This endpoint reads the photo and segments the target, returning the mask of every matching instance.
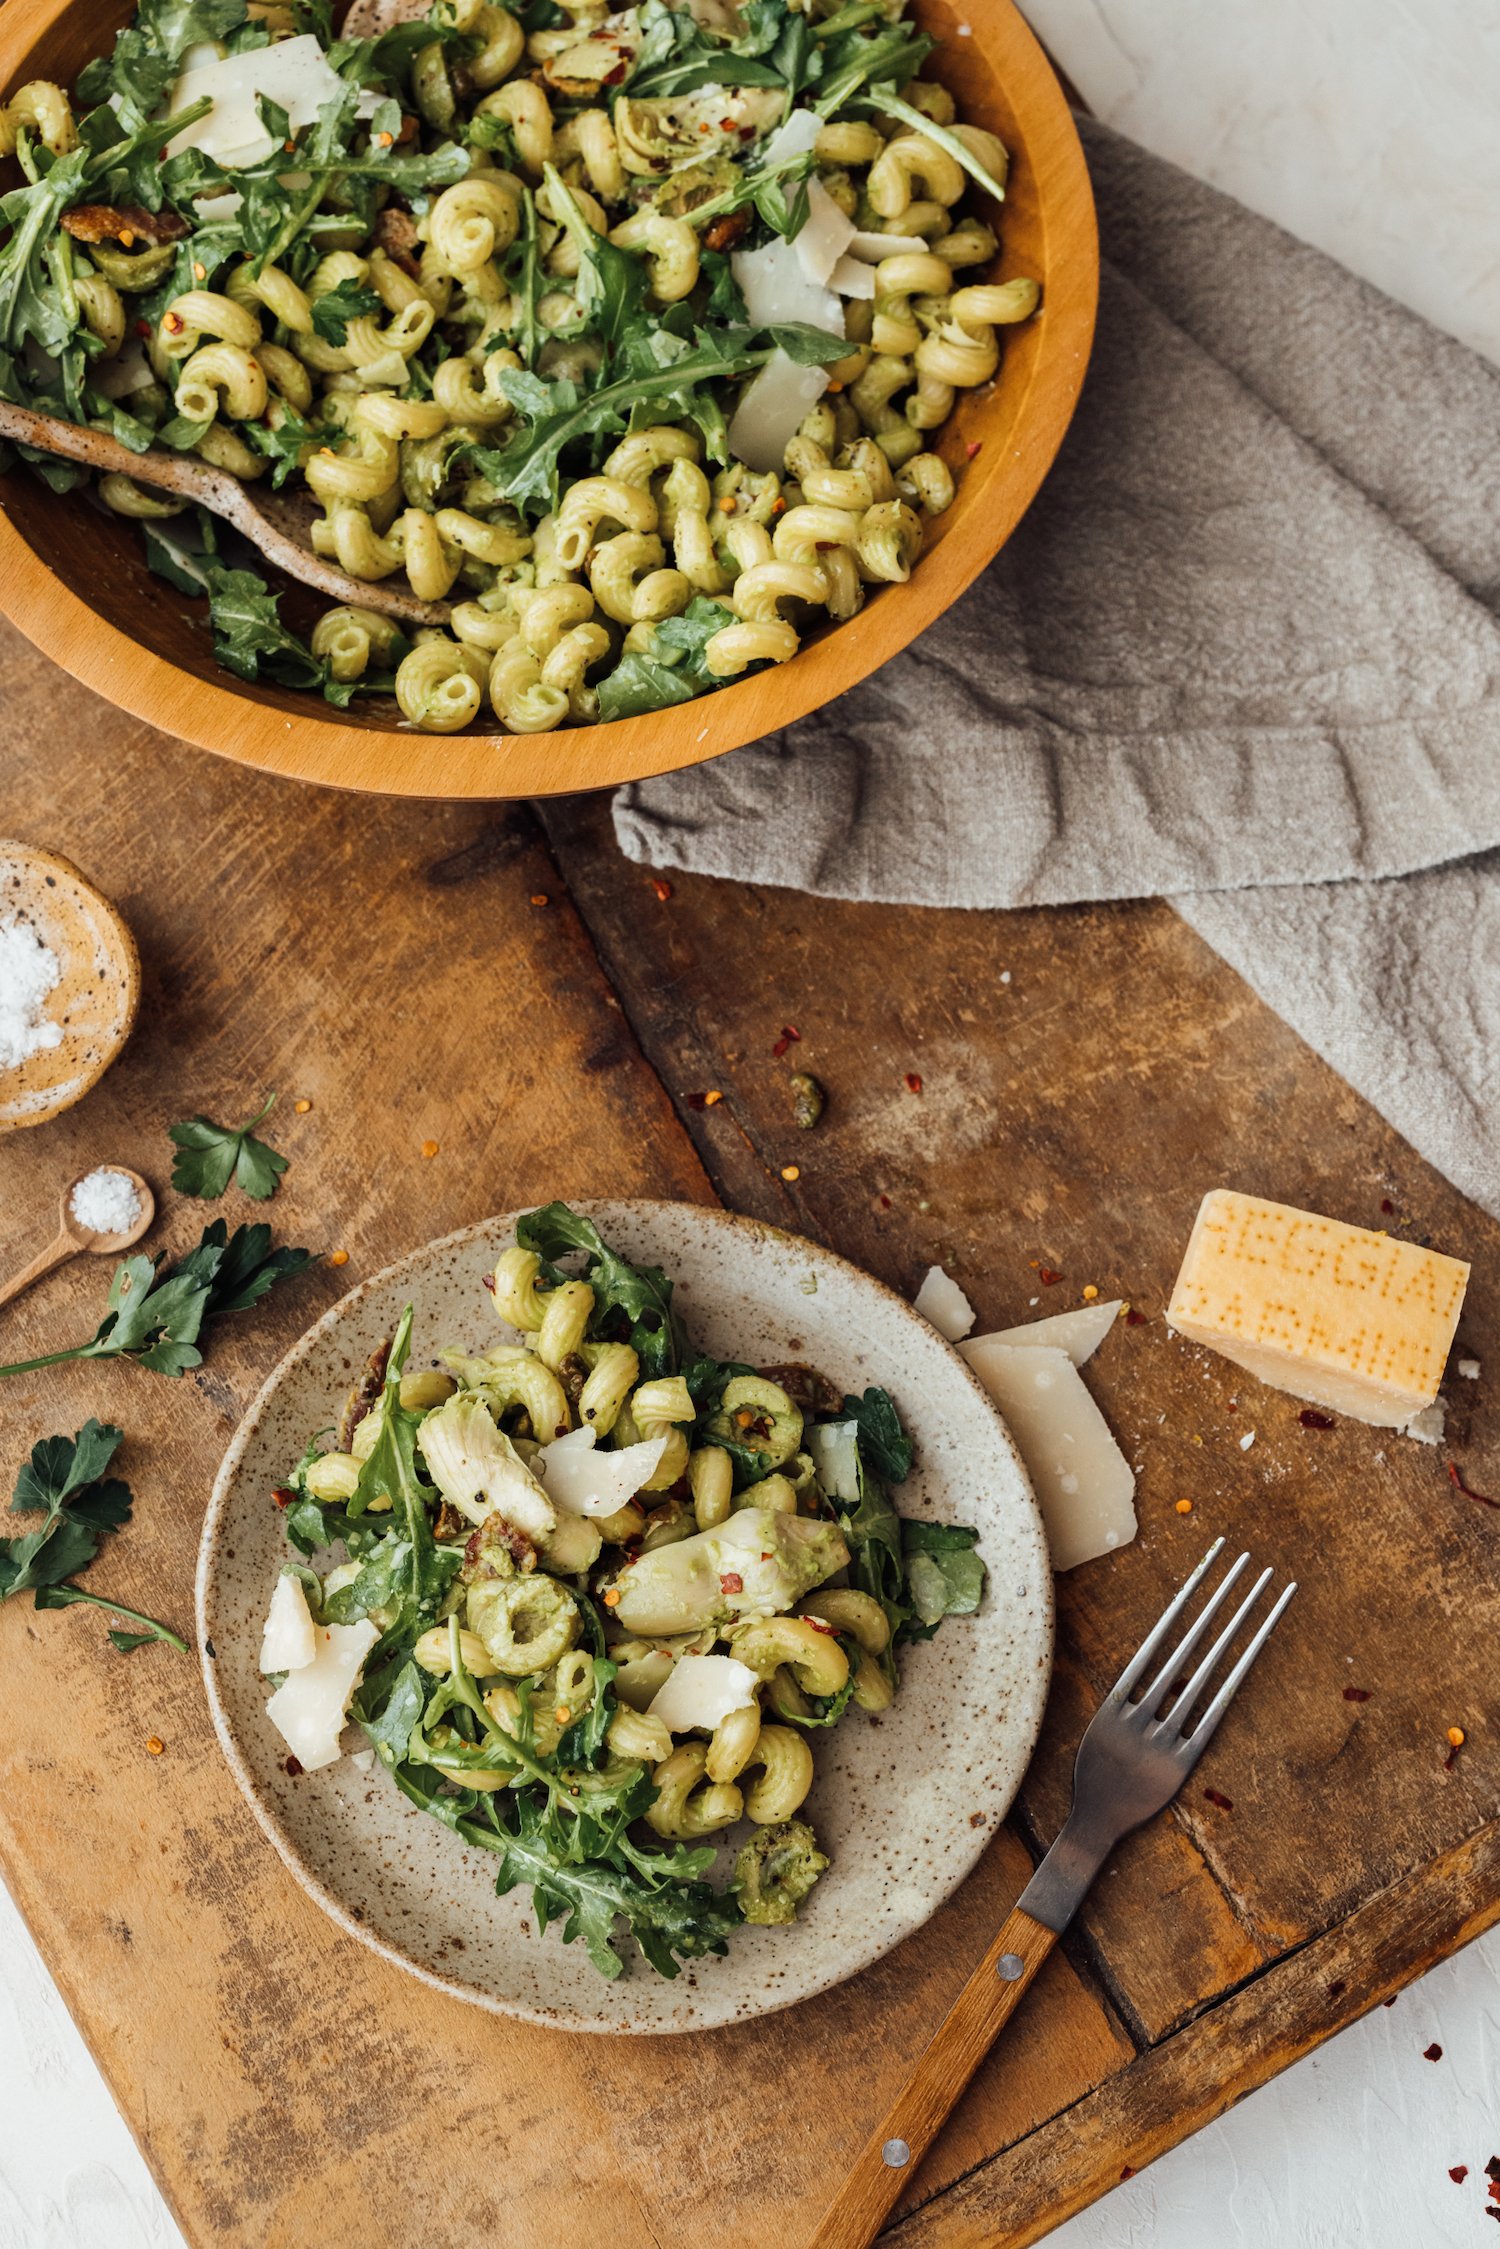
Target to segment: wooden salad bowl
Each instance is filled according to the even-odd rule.
[[[385,697],[343,712],[273,683],[241,684],[216,664],[204,602],[189,601],[148,570],[138,529],[71,494],[57,495],[23,467],[0,478],[0,608],[40,648],[95,692],[159,729],[247,766],[354,791],[423,798],[506,799],[594,790],[692,765],[783,728],[829,702],[900,652],[960,596],[1003,545],[1038,490],[1071,419],[1087,364],[1097,299],[1098,243],[1088,174],[1067,102],[1044,53],[1011,0],[915,0],[914,17],[940,41],[924,71],[949,86],[965,119],[998,133],[1012,155],[998,274],[1039,279],[1043,306],[1034,320],[1004,332],[998,379],[982,392],[964,392],[937,446],[956,474],[957,500],[931,527],[927,551],[907,585],[883,588],[854,619],[812,638],[793,660],[684,705],[611,724],[522,737],[487,731],[438,737],[393,724]],[[9,0],[0,13],[0,90],[40,75],[68,86],[132,14],[130,0]],[[306,634],[324,600],[271,574],[291,627]]]

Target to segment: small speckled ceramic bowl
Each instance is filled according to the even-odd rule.
[[[480,1350],[499,1333],[482,1277],[514,1234],[514,1213],[440,1240],[367,1281],[313,1327],[271,1376],[238,1432],[217,1479],[203,1534],[196,1595],[207,1692],[223,1749],[257,1817],[294,1874],[336,1921],[387,1957],[455,1996],[551,2026],[612,2033],[693,2031],[746,2019],[812,1996],[874,1961],[919,1926],[968,1873],[1011,1803],[1035,1743],[1048,1685],[1053,1641],[1052,1586],[1043,1526],[1021,1462],[999,1416],[961,1358],[894,1292],[815,1245],[715,1208],[640,1201],[580,1205],[623,1255],[663,1266],[677,1281],[676,1303],[693,1339],[718,1356],[765,1364],[807,1361],[852,1392],[877,1383],[893,1393],[916,1446],[917,1468],[898,1496],[903,1513],[977,1524],[990,1580],[983,1609],[906,1652],[896,1704],[875,1724],[857,1714],[814,1742],[819,1771],[806,1811],[833,1863],[791,1928],[745,1928],[724,1956],[687,1964],[674,1982],[660,1979],[638,1959],[612,1984],[553,1929],[539,1937],[527,1893],[495,1897],[492,1861],[404,1801],[387,1775],[344,1760],[319,1772],[288,1777],[285,1746],[263,1714],[268,1689],[257,1668],[262,1621],[286,1548],[272,1494],[315,1431],[335,1420],[352,1376],[410,1299],[417,1306],[413,1364],[449,1343]]]
[[[0,925],[28,924],[58,961],[59,981],[43,1003],[44,1018],[62,1028],[61,1042],[38,1051],[17,1067],[0,1070],[0,1133],[45,1122],[79,1101],[121,1052],[134,1025],[140,994],[140,963],[134,938],[118,912],[66,858],[40,848],[0,838]]]

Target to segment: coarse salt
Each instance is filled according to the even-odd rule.
[[[101,1166],[77,1182],[70,1197],[71,1214],[78,1225],[94,1233],[109,1236],[128,1233],[140,1219],[142,1206],[139,1194],[129,1177],[117,1170]]]
[[[43,1004],[62,978],[58,957],[43,943],[29,923],[14,918],[0,926],[0,1068],[17,1069],[34,1054],[59,1046],[63,1035],[62,1026],[45,1018]]]

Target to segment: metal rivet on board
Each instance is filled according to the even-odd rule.
[[[888,2167],[899,2168],[906,2165],[910,2157],[909,2145],[902,2139],[894,2138],[885,2142],[882,2149],[882,2160]]]
[[[1012,1982],[1020,1980],[1024,1973],[1024,1963],[1020,1956],[1012,1952],[1007,1952],[1001,1956],[997,1964],[998,1974],[1003,1981]]]

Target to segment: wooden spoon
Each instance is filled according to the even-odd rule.
[[[0,434],[103,472],[117,473],[198,503],[228,521],[282,571],[334,599],[422,624],[441,625],[449,619],[449,604],[420,601],[409,589],[355,580],[313,552],[309,530],[317,505],[310,494],[263,490],[198,459],[153,448],[137,455],[109,435],[0,400]]]
[[[155,1219],[154,1194],[145,1179],[122,1164],[103,1167],[126,1178],[135,1189],[141,1205],[140,1214],[130,1230],[120,1233],[100,1233],[81,1225],[72,1212],[72,1196],[86,1173],[69,1183],[62,1196],[60,1230],[53,1242],[32,1262],[0,1288],[0,1305],[8,1303],[33,1283],[83,1251],[98,1254],[120,1254],[141,1239]]]

